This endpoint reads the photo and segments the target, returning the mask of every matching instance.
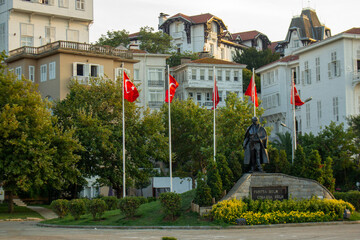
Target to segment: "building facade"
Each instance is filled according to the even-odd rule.
[[[87,43],[89,42],[89,27],[93,20],[93,0],[0,0],[0,51],[4,50],[8,53],[11,50],[26,46],[36,47],[60,40]]]
[[[217,59],[209,58],[203,58],[197,60],[191,61],[172,68],[171,71],[174,77],[178,80],[179,86],[176,91],[175,97],[181,100],[185,100],[189,98],[199,105],[210,109],[213,107],[212,96],[214,85],[214,66],[220,102],[217,106],[221,107],[225,106],[225,100],[227,95],[232,91],[242,98],[243,94],[243,83],[242,72],[245,67],[245,65]]]
[[[231,34],[232,36],[233,41],[237,43],[242,44],[249,47],[253,47],[255,48],[259,51],[266,50],[269,46],[270,48],[271,43],[267,36],[264,34],[255,30],[251,31],[235,33]]]
[[[256,71],[261,74],[262,88],[262,99],[265,110],[264,116],[268,121],[268,125],[275,127],[272,134],[279,132],[289,131],[289,129],[285,129],[280,126],[281,122],[285,123],[288,127],[293,128],[293,123],[292,106],[290,103],[290,91],[291,87],[292,71],[294,71],[294,80],[302,101],[312,96],[312,100],[297,108],[296,111],[296,128],[299,133],[311,133],[316,134],[333,121],[338,124],[343,123],[347,126],[347,117],[360,114],[360,28],[354,28],[342,33],[299,49],[293,53],[297,56],[288,56],[286,64],[284,62],[286,58],[262,67]],[[277,93],[280,99],[278,107],[269,106],[267,102],[266,98]],[[271,81],[272,77],[268,78],[274,71],[274,81]]]
[[[209,13],[192,16],[189,16],[179,13],[171,17],[165,14],[161,13],[159,17],[159,29],[168,34],[173,38],[173,43],[176,47],[178,52],[184,52],[188,51],[195,52],[206,52],[215,58],[224,60],[231,61],[236,50],[242,51],[241,50],[248,47],[233,41],[232,37],[223,21],[219,18]]]
[[[58,41],[36,48],[27,46],[16,49],[9,52],[9,56],[6,60],[9,70],[14,72],[19,78],[24,77],[38,84],[38,88],[42,96],[51,99],[64,99],[69,92],[68,86],[71,79],[75,79],[82,84],[89,84],[90,78],[100,78],[105,76],[111,79],[116,79],[119,75],[123,62],[125,70],[131,74],[133,71],[133,65],[139,61],[133,59],[132,52],[125,50],[121,50],[109,47],[96,46],[91,44],[62,41]]]

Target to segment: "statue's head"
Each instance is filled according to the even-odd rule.
[[[254,116],[252,119],[252,123],[255,125],[258,125],[259,123],[259,119],[258,118]]]

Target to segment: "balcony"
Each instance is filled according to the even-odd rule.
[[[15,49],[9,52],[9,60],[17,57],[26,55],[27,56],[31,56],[35,57],[43,54],[47,54],[53,51],[59,50],[72,51],[87,53],[92,54],[98,54],[102,55],[118,57],[128,59],[133,59],[133,55],[131,51],[125,50],[116,49],[112,47],[108,46],[101,46],[84,43],[64,41],[57,41],[52,43],[38,47],[31,47],[27,46]]]
[[[171,37],[174,39],[183,39],[184,33],[185,32],[175,32],[171,34]]]
[[[160,81],[162,80],[158,81],[150,80],[148,82],[148,86],[151,87],[164,87],[165,81]]]
[[[212,107],[213,106],[213,102],[211,101],[207,101],[203,103],[202,106],[206,106],[207,107],[211,106]]]
[[[165,103],[162,101],[150,101],[148,102],[149,106],[150,107],[160,107]]]
[[[81,76],[74,76],[70,79],[75,80],[80,84],[87,85],[91,84],[90,83],[90,80],[89,82],[90,78],[89,77]]]

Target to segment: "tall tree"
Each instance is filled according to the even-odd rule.
[[[79,158],[75,153],[82,147],[79,144],[73,137],[73,131],[70,129],[65,131],[57,124],[56,119],[51,116],[50,107],[50,103],[42,99],[34,84],[30,81],[25,79],[20,80],[12,73],[4,74],[3,57],[0,57],[0,157],[0,181],[9,195],[9,212],[13,212],[13,195],[21,191],[26,192],[33,188],[39,188],[47,184],[49,184],[56,189],[60,189],[75,181],[78,174],[79,173],[75,165]]]
[[[141,28],[139,34],[139,38],[141,42],[140,45],[140,49],[145,50],[150,53],[170,53],[173,48],[171,42],[172,39],[171,36],[161,31],[156,32],[155,33],[153,28],[151,27],[146,26]]]
[[[281,56],[277,53],[273,53],[270,49],[267,49],[262,51],[258,51],[256,48],[252,47],[247,49],[243,49],[241,53],[238,51],[236,51],[234,56],[233,57],[233,61],[238,63],[245,64],[248,66],[246,68],[250,70],[259,68],[267,64],[275,61],[279,59],[280,57]]]
[[[107,31],[106,35],[104,35],[102,34],[101,36],[95,44],[100,45],[106,45],[114,47],[116,47],[120,45],[122,45],[126,47],[130,42],[129,37],[129,32],[128,32],[125,30],[119,30],[117,31]]]

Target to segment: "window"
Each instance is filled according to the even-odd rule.
[[[68,0],[59,0],[59,7],[68,8],[69,7],[69,3]]]
[[[20,38],[21,43],[21,47],[26,46],[33,46],[33,40],[34,28],[32,24],[21,23],[20,27],[21,35],[21,40]]]
[[[200,69],[200,80],[205,80],[205,69]]]
[[[95,77],[103,77],[104,73],[104,66],[95,64],[76,63],[73,63],[73,76],[84,77],[90,77],[88,76]],[[119,76],[119,74],[115,73],[116,76],[115,77]]]
[[[234,81],[238,81],[239,79],[239,71],[234,71]]]
[[[293,48],[298,48],[300,45],[300,41],[298,40],[294,40],[293,43]]]
[[[15,70],[15,74],[17,75],[17,79],[20,80],[21,80],[22,76],[22,68],[20,67],[16,67]]]
[[[175,23],[175,32],[177,33],[182,31],[182,22],[179,22]]]
[[[45,27],[45,42],[44,44],[50,43],[55,41],[55,27]]]
[[[225,76],[226,78],[225,77],[226,81],[230,81],[230,71],[226,71],[225,74],[227,75]]]
[[[321,101],[319,101],[321,100],[317,101],[317,113],[318,123],[320,123],[322,116],[322,110]]]
[[[33,82],[35,82],[35,67],[33,66],[29,66],[29,80]]]
[[[164,94],[162,90],[150,90],[149,93],[150,100],[149,102],[149,106],[151,107],[158,106],[158,107],[162,105],[164,100]]]
[[[222,81],[222,70],[217,70],[217,79],[218,81]]]
[[[208,80],[213,80],[213,74],[214,74],[212,69],[209,69],[208,72]]]
[[[79,31],[75,30],[67,29],[67,41],[70,41],[79,42]]]
[[[140,76],[139,69],[134,69],[134,80],[140,80]]]
[[[191,92],[188,93],[188,98],[191,99],[193,99],[193,93]]]
[[[208,92],[206,94],[206,101],[212,101],[212,93]]]
[[[319,82],[320,80],[320,59],[318,56],[315,60],[316,66],[316,81]]]
[[[3,5],[5,2],[5,0],[0,0],[0,5]]]
[[[150,68],[149,71],[149,81],[164,81],[164,77],[163,70],[162,68]]]
[[[191,71],[192,75],[192,80],[196,80],[196,69],[192,69]]]
[[[85,10],[85,0],[76,0],[76,9],[79,10]]]
[[[219,101],[221,102],[223,98],[222,95],[223,92],[222,91],[218,91],[219,95]]]
[[[329,78],[337,77],[340,76],[340,63],[337,59],[337,55],[336,51],[332,52],[331,53],[331,61],[332,62],[328,63],[328,74]]]
[[[5,48],[6,35],[5,32],[5,23],[1,23],[0,26],[0,51],[3,51]]]
[[[304,63],[304,67],[303,76],[304,84],[311,84],[311,69],[310,71],[308,61],[305,61]]]
[[[54,0],[39,0],[39,3],[47,5],[54,5]]]
[[[306,124],[307,128],[310,128],[311,124],[310,123],[310,104],[307,104],[306,107]]]
[[[55,62],[51,62],[50,64],[49,62],[49,80],[52,80],[56,78],[56,64]]]
[[[334,119],[335,121],[339,121],[339,114],[338,101],[338,97],[334,97],[333,100],[333,113]]]
[[[202,98],[202,94],[201,93],[197,93],[197,101],[200,102],[201,102]]]
[[[47,66],[48,65],[44,64],[40,66],[40,81],[43,82],[47,81]]]

